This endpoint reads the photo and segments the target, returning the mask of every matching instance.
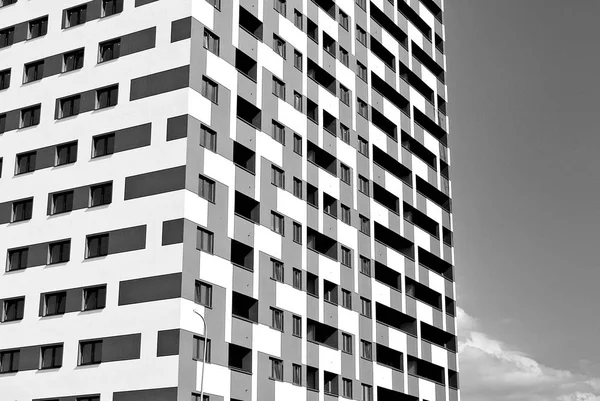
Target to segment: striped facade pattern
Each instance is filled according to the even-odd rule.
[[[6,267],[0,278],[0,398],[21,401],[200,401],[201,381],[206,401],[309,400],[459,400],[452,216],[442,0],[91,0],[0,0],[0,255],[6,255]],[[205,348],[209,361],[201,361]]]

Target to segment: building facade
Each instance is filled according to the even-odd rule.
[[[459,401],[451,204],[445,74],[443,0],[91,0],[0,0],[0,253],[7,261],[0,279],[0,401],[199,401],[201,390],[209,401],[326,401],[330,399]]]

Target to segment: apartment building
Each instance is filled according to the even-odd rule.
[[[0,0],[0,252],[6,263],[0,278],[0,401],[316,401],[459,400],[449,153],[442,0],[15,0]]]

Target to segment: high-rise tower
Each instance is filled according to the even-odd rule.
[[[201,384],[209,401],[329,401],[339,397],[363,401],[411,400],[459,401],[452,232],[442,0],[91,0],[0,0],[0,252],[7,266],[0,276],[0,401],[200,401]]]

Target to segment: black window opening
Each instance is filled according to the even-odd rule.
[[[399,198],[387,190],[383,187],[373,182],[373,199],[377,202],[385,207],[395,214],[399,214],[400,208]]]
[[[261,41],[263,40],[263,26],[262,22],[251,13],[244,8],[245,7],[240,6],[239,11],[239,19],[240,27],[256,38]]]
[[[237,100],[237,117],[241,120],[245,122],[256,129],[261,130],[261,118],[262,114],[261,110],[254,105],[238,95]]]
[[[234,291],[232,298],[232,312],[233,316],[247,320],[252,321],[250,322],[258,323],[258,300],[255,299]]]
[[[376,321],[397,329],[405,333],[415,337],[417,336],[417,323],[416,319],[397,310],[376,302]]]
[[[80,104],[81,98],[80,94],[75,96],[68,97],[59,100],[59,109],[58,118],[65,118],[75,116],[79,114],[80,110]]]
[[[434,220],[419,210],[414,208],[407,203],[403,203],[404,215],[404,219],[412,223],[416,226],[420,228],[435,238],[439,238],[439,224]]]
[[[92,156],[93,158],[105,156],[109,155],[114,153],[115,147],[115,133],[110,133],[108,134],[101,135],[93,137],[93,149]]]
[[[242,267],[253,272],[254,248],[238,241],[231,239],[231,262],[235,265]]]
[[[408,355],[407,360],[407,364],[408,374],[421,377],[435,382],[444,386],[445,382],[445,369],[442,367],[421,359]]]
[[[44,67],[45,63],[43,59],[39,61],[33,62],[25,65],[24,76],[23,83],[28,83],[40,80],[44,77]]]
[[[307,141],[307,159],[318,166],[327,171],[333,175],[337,176],[337,158],[310,141]]]
[[[105,307],[106,297],[106,286],[98,286],[96,287],[85,288],[83,291],[83,310],[85,311],[101,309]]]
[[[43,17],[29,22],[29,26],[28,39],[32,39],[43,36],[47,34],[48,22],[48,16]]]
[[[402,146],[408,150],[420,159],[424,161],[428,166],[437,172],[437,157],[428,149],[422,144],[407,133],[402,130],[401,138],[402,142]]]
[[[337,328],[315,321],[311,319],[307,319],[307,337],[308,341],[314,342],[331,348],[338,349],[338,340],[339,332]]]
[[[228,355],[228,366],[233,369],[239,370],[244,372],[251,373],[252,371],[252,350],[248,348],[234,344],[229,344]]]
[[[337,82],[334,76],[330,74],[313,61],[308,58],[307,67],[307,71],[308,77],[316,81],[320,85],[326,89],[333,94],[336,95],[337,86]]]
[[[71,240],[57,242],[49,245],[49,257],[48,264],[53,264],[64,263],[69,262],[70,258]]]
[[[410,169],[402,164],[397,160],[386,152],[382,150],[376,146],[373,146],[373,162],[381,167],[385,170],[399,179],[407,185],[412,186],[412,173]]]
[[[421,336],[423,340],[430,342],[448,350],[455,353],[457,352],[457,340],[456,336],[441,329],[430,325],[421,321]]]
[[[376,222],[374,224],[374,232],[375,240],[381,243],[386,246],[395,250],[403,255],[408,258],[414,260],[414,244],[409,240],[403,237],[399,234],[392,230]]]
[[[249,78],[253,81],[257,81],[257,62],[251,57],[247,55],[247,54],[236,48],[235,66],[238,71]]]
[[[11,46],[14,42],[14,34],[15,28],[13,27],[9,27],[0,31],[0,48]]]
[[[390,367],[397,370],[403,371],[403,355],[401,352],[378,343],[376,345],[376,362],[383,365]]]
[[[308,249],[312,250],[330,258],[337,260],[338,247],[338,243],[333,239],[309,227],[307,229],[307,245]]]
[[[419,263],[430,270],[437,273],[441,275],[448,280],[453,281],[453,268],[452,264],[423,249],[424,248],[418,248],[419,259]]]
[[[90,187],[90,207],[95,207],[110,204],[112,201],[112,190],[113,188],[112,183],[107,183],[103,184],[95,185]]]
[[[99,58],[98,63],[106,62],[112,60],[118,59],[120,56],[120,52],[121,42],[119,38],[112,40],[100,43],[99,48]]]
[[[27,199],[25,200],[17,201],[13,203],[12,208],[12,217],[11,222],[17,222],[30,220],[32,218],[33,204],[33,199]]]
[[[14,271],[23,269],[27,268],[28,256],[28,248],[22,248],[18,249],[8,250],[8,266],[7,271]]]
[[[54,369],[62,367],[63,351],[63,345],[61,344],[59,345],[45,346],[41,348],[41,358],[40,369]]]
[[[81,341],[79,349],[79,358],[78,365],[82,366],[89,365],[97,364],[101,363],[102,359],[102,340],[95,340],[93,341]]]
[[[374,275],[376,280],[400,292],[402,287],[401,277],[400,273],[377,261],[375,261],[375,270]]]
[[[5,69],[7,70],[0,71],[0,90],[2,90],[6,89],[10,87],[11,69]]]
[[[234,213],[251,221],[257,224],[260,224],[260,203],[254,199],[240,192],[235,191],[234,206]]]
[[[255,173],[255,158],[256,160],[255,152],[250,149],[239,143],[234,141],[233,144],[233,162],[239,167],[253,174]]]

